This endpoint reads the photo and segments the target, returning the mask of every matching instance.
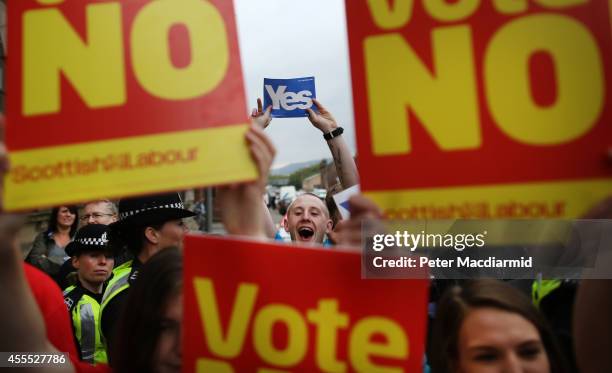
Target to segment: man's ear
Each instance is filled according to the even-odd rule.
[[[326,223],[326,229],[325,233],[328,234],[333,230],[333,221],[330,219],[328,219]]]
[[[72,262],[72,266],[77,269],[81,268],[80,267],[80,263],[79,258],[78,256],[74,256],[71,258]]]
[[[158,244],[159,242],[159,232],[155,229],[152,227],[146,227],[144,233],[145,238],[151,243],[154,244]]]
[[[283,227],[285,231],[289,233],[288,219],[284,219],[283,222]]]

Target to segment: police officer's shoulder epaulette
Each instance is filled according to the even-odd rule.
[[[66,305],[69,312],[71,312],[84,294],[85,294],[85,290],[83,287],[79,286],[72,285],[64,290],[63,294],[64,296],[64,301]]]

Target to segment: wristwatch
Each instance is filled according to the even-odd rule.
[[[324,134],[323,136],[325,140],[330,140],[343,134],[344,130],[342,127],[337,127],[337,128],[329,132]]]

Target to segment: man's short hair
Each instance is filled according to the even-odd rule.
[[[105,203],[112,214],[117,215],[118,215],[118,209],[116,204],[112,201],[108,199],[100,199],[98,200],[94,200],[86,202],[83,206],[84,207],[87,205],[92,204]]]
[[[300,197],[309,195],[315,198],[320,201],[323,207],[323,211],[328,219],[329,217],[330,219],[330,213],[324,201],[323,201],[315,194],[310,192],[306,192],[302,194],[298,196],[297,196],[295,200],[291,202],[287,209],[287,215],[288,215],[291,209],[294,204]]]

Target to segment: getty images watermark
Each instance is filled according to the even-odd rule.
[[[598,266],[597,257],[612,249],[612,220],[437,220],[433,221],[411,221],[365,222],[363,226],[362,273],[364,278],[433,278],[463,279],[489,277],[507,279],[534,279],[540,276],[547,278],[612,278],[612,269],[607,266]]]
[[[373,234],[372,250],[379,252],[386,248],[400,248],[407,249],[413,252],[418,248],[440,248],[453,249],[459,252],[463,251],[467,248],[481,248],[486,245],[485,238],[487,234],[486,230],[481,233],[475,234],[447,234],[419,232],[415,234],[407,231],[397,231],[393,234]],[[453,267],[460,268],[531,268],[533,264],[533,257],[521,257],[517,259],[498,259],[493,256],[485,258],[472,258],[468,256],[447,259],[435,258],[431,259],[426,256],[413,257],[405,256],[395,259],[387,259],[382,256],[375,256],[373,260],[373,266],[377,268],[425,268],[449,268]]]

